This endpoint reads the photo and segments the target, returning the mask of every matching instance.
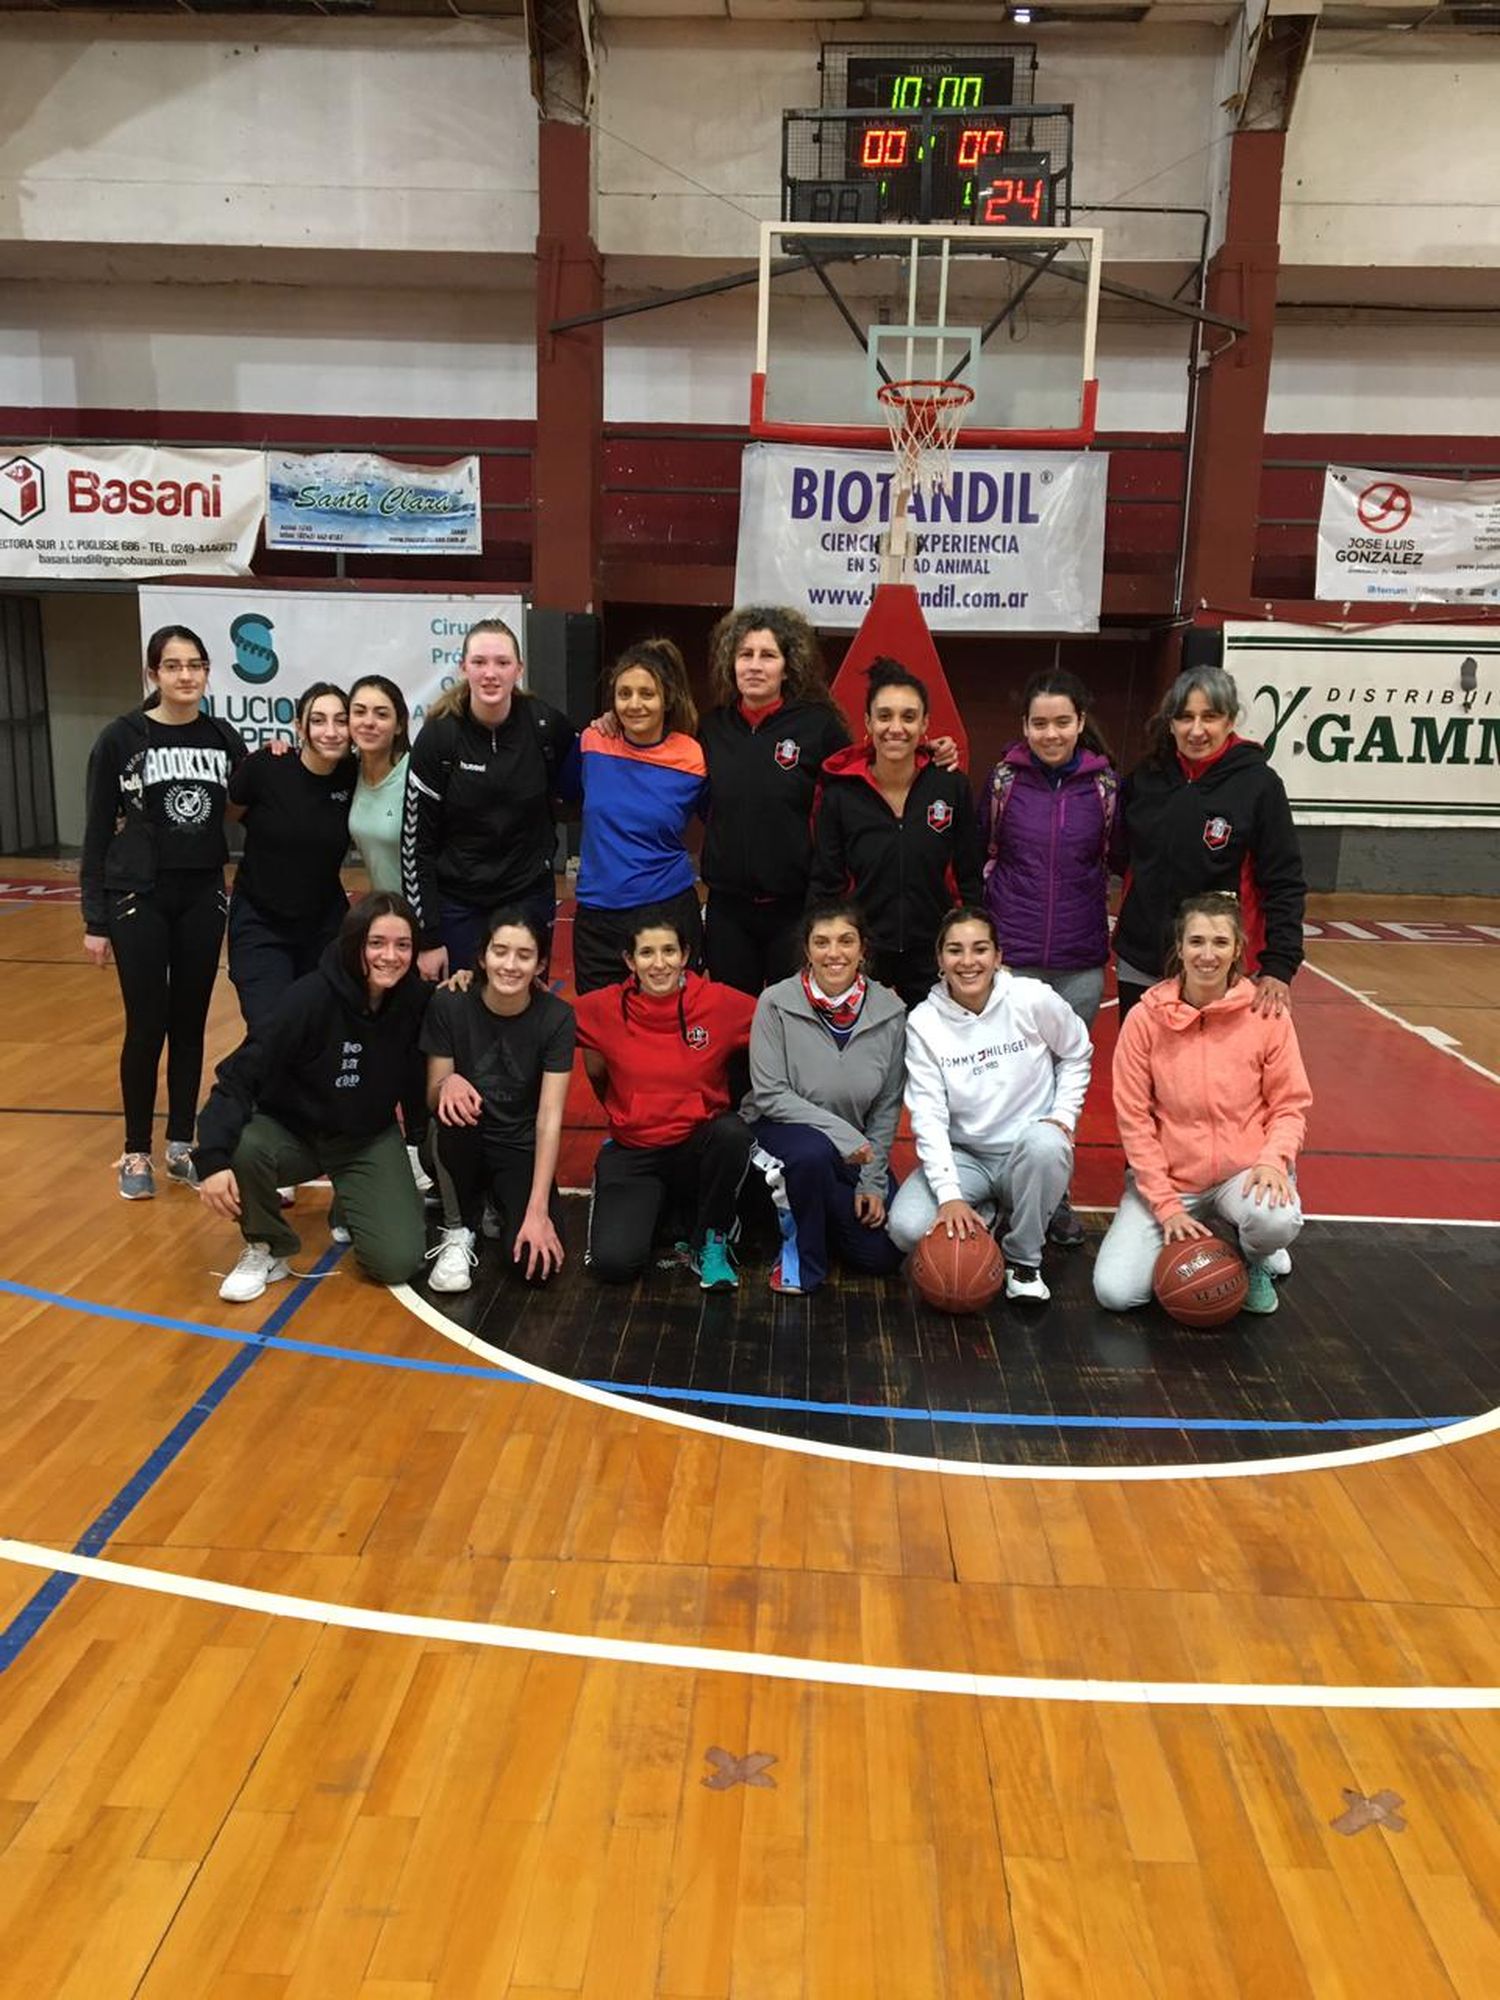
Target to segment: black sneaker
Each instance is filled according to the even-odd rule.
[[[1048,1239],[1055,1247],[1074,1248],[1081,1246],[1085,1239],[1085,1232],[1082,1224],[1065,1196],[1052,1215],[1047,1228]]]

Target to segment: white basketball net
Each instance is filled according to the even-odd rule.
[[[887,419],[892,449],[897,463],[897,488],[909,491],[937,492],[945,489],[958,436],[976,394],[971,386],[947,379],[894,381],[880,386],[877,394]]]

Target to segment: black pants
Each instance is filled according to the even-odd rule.
[[[934,947],[931,943],[917,947],[909,947],[901,950],[876,948],[870,954],[870,975],[895,991],[909,1010],[926,999],[938,977]]]
[[[796,972],[801,962],[800,929],[805,903],[804,897],[753,899],[711,889],[705,908],[705,958],[709,977],[757,997],[765,987]]]
[[[667,912],[680,924],[688,939],[688,969],[702,969],[702,916],[695,888],[690,888],[663,903],[613,910],[576,905],[573,926],[573,962],[575,991],[580,995],[620,982],[627,976],[622,954],[630,946],[635,923],[648,909]]]
[[[738,1194],[754,1143],[750,1128],[737,1116],[729,1112],[699,1126],[688,1138],[675,1145],[652,1148],[625,1147],[607,1140],[597,1159],[590,1213],[587,1263],[593,1275],[607,1282],[629,1282],[649,1264],[658,1217],[668,1197],[694,1218],[690,1238],[693,1249],[699,1250],[708,1231],[729,1235],[735,1226]]]
[[[499,1220],[499,1234],[509,1260],[530,1199],[536,1156],[531,1148],[506,1144],[486,1135],[481,1126],[448,1125],[434,1118],[432,1125],[437,1162],[445,1182],[445,1203],[450,1191],[463,1226],[478,1234],[487,1196]],[[561,1238],[564,1217],[555,1181],[549,1193],[548,1208],[552,1224]],[[525,1276],[525,1260],[514,1267]]]
[[[125,1151],[150,1153],[158,1074],[164,1042],[167,1047],[168,1140],[192,1141],[201,1077],[206,1017],[217,972],[227,910],[221,870],[162,871],[151,891],[114,897],[107,932],[116,964],[125,1012],[125,1033],[120,1055],[120,1081],[125,1120]]]
[[[349,906],[343,897],[314,918],[291,921],[268,916],[242,894],[236,893],[230,900],[228,923],[228,964],[247,1029],[253,1034],[263,1030],[283,995],[297,979],[314,970],[328,944],[335,938]]]
[[[1122,1022],[1131,1010],[1144,995],[1148,987],[1120,981],[1117,986],[1118,996],[1118,1022]]]

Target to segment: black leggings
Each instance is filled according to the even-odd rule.
[[[437,1163],[450,1184],[463,1225],[477,1234],[480,1230],[486,1196],[494,1207],[507,1260],[512,1256],[515,1240],[530,1200],[535,1166],[535,1149],[505,1143],[484,1133],[482,1126],[448,1125],[435,1118],[431,1126]],[[549,1191],[548,1208],[552,1224],[561,1238],[564,1217],[555,1181]],[[524,1260],[516,1268],[525,1276]]]
[[[202,1072],[205,1026],[225,928],[226,903],[221,870],[162,871],[150,891],[113,897],[107,930],[118,973],[125,1013],[125,1034],[120,1057],[120,1081],[125,1120],[125,1152],[150,1153],[158,1075],[163,1045],[167,1044],[167,1140],[192,1142]]]
[[[608,1140],[601,1149],[596,1165],[590,1213],[587,1262],[593,1275],[608,1282],[629,1282],[649,1264],[660,1211],[669,1197],[691,1220],[691,1247],[696,1254],[709,1230],[728,1236],[736,1226],[738,1193],[747,1169],[754,1140],[749,1127],[734,1113],[726,1113],[704,1123],[679,1144],[649,1148],[626,1147]]]
[[[806,900],[804,896],[758,900],[711,888],[704,912],[704,949],[708,977],[756,996],[764,987],[795,973],[801,961],[800,928]]]

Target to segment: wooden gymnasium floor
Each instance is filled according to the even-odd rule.
[[[215,1296],[232,1243],[182,1189],[127,1208],[114,1196],[117,988],[80,959],[75,887],[61,867],[0,863],[0,1367],[0,1995],[177,2000],[560,2000],[563,1995],[917,2000],[917,1996],[1473,1996],[1500,1994],[1500,1259],[1500,905],[1368,898],[1324,902],[1296,1006],[1319,1099],[1302,1180],[1312,1221],[1275,1320],[1191,1340],[1150,1312],[1104,1323],[1087,1301],[1088,1249],[1058,1261],[1057,1300],[1043,1315],[957,1322],[916,1310],[899,1282],[772,1304],[756,1257],[736,1298],[705,1301],[671,1268],[629,1294],[597,1292],[575,1271],[548,1300],[521,1299],[487,1253],[474,1294],[446,1306],[371,1291],[328,1255],[322,1192],[303,1191],[308,1279],[236,1309]],[[1119,1179],[1098,1084],[1080,1150],[1081,1198],[1107,1204]],[[571,1133],[564,1178],[584,1178],[595,1135]],[[215,1053],[235,1036],[227,982],[212,1020]]]

